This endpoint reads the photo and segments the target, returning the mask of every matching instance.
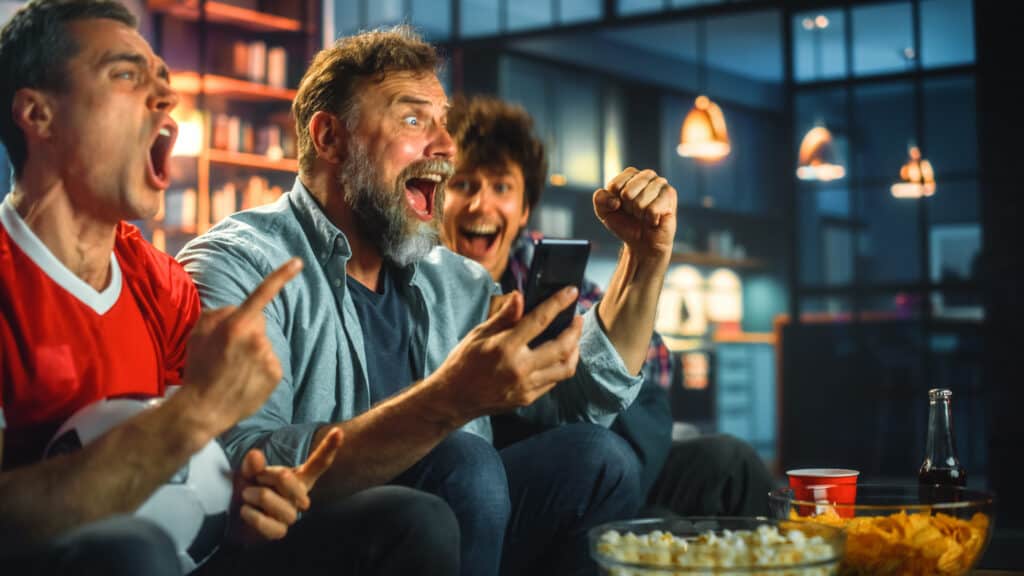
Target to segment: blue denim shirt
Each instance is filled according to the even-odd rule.
[[[331,222],[298,178],[292,190],[272,204],[232,215],[184,247],[177,257],[194,279],[205,309],[240,304],[265,276],[294,255],[304,260],[304,268],[265,310],[267,333],[282,366],[284,377],[261,410],[224,433],[221,440],[229,457],[237,467],[249,448],[262,448],[270,465],[298,466],[306,459],[315,430],[328,423],[348,420],[370,409],[363,334],[346,283],[346,265],[352,254],[346,235]],[[439,246],[422,260],[399,271],[403,297],[408,301],[411,326],[410,353],[416,355],[413,365],[423,369],[417,380],[435,371],[464,336],[487,317],[491,297],[500,291],[482,266]],[[577,375],[555,387],[554,400],[519,410],[526,417],[547,427],[575,420],[607,425],[632,402],[639,390],[643,376],[631,376],[592,312],[585,315]],[[485,417],[466,424],[465,429],[491,441],[490,419]]]

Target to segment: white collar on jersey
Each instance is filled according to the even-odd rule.
[[[60,261],[52,253],[27,225],[10,203],[8,198],[0,203],[0,222],[17,246],[52,280],[98,314],[103,315],[116,303],[121,293],[122,285],[122,275],[116,256],[111,252],[111,281],[103,291],[98,291],[74,274]]]

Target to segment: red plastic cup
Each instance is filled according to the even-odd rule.
[[[837,504],[844,505],[834,508],[839,516],[848,518],[855,516],[852,506],[856,501],[856,485],[859,471],[847,469],[822,468],[798,469],[787,471],[788,480],[796,500],[815,503],[814,507],[800,506],[797,513],[803,516],[822,513]]]

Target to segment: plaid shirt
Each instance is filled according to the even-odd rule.
[[[544,236],[540,232],[523,230],[511,248],[508,266],[501,282],[503,293],[515,290],[523,291],[534,249],[534,242]],[[665,390],[669,389],[671,374],[670,353],[659,334],[654,332],[643,369],[645,382],[653,382]],[[599,301],[603,295],[603,290],[594,282],[584,278],[581,288],[578,306],[580,313],[587,311]]]

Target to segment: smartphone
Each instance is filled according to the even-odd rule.
[[[590,250],[590,241],[578,239],[541,238],[534,242],[534,253],[525,286],[525,313],[529,312],[563,288],[572,285],[580,291]],[[558,314],[551,324],[528,345],[533,348],[557,336],[570,325],[576,313],[576,306],[569,306]]]

